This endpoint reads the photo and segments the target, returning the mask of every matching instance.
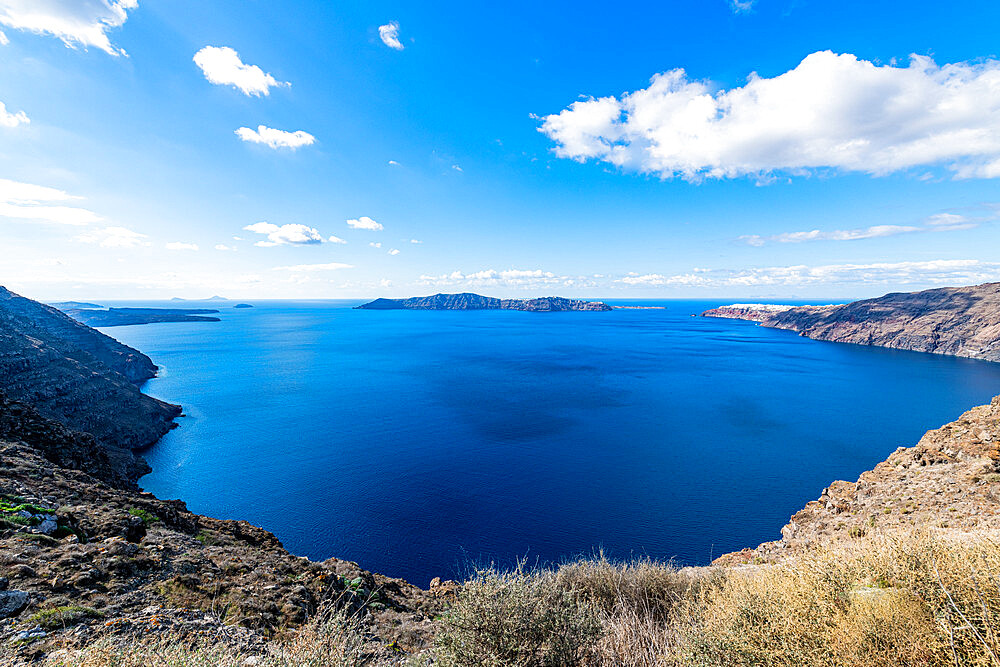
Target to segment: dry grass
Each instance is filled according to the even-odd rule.
[[[692,574],[646,560],[617,565],[601,557],[569,563],[553,570],[482,571],[471,578],[442,622],[436,645],[430,654],[406,660],[370,638],[359,625],[339,613],[308,625],[288,641],[275,641],[248,663],[250,654],[222,646],[184,647],[165,642],[134,645],[103,643],[59,664],[69,667],[165,667],[258,665],[262,667],[306,667],[392,664],[501,667],[614,666],[781,667],[1000,667],[1000,545],[985,536],[950,540],[917,534],[899,537],[866,537],[836,551],[813,551],[779,565],[705,569]]]

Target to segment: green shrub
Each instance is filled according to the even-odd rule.
[[[72,606],[62,606],[40,611],[30,617],[28,621],[49,630],[76,624],[90,618],[103,618],[103,613],[90,607],[74,605]]]

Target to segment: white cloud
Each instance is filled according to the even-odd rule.
[[[389,23],[378,27],[379,35],[384,44],[395,50],[403,50],[404,46],[399,39],[399,32],[400,28],[399,23],[394,20]]]
[[[370,241],[369,246],[375,248],[381,248],[382,246],[381,242],[371,242]]]
[[[836,264],[816,266],[797,265],[793,266],[753,268],[740,270],[697,270],[683,274],[671,275],[653,274],[624,276],[615,282],[629,286],[652,287],[671,287],[731,288],[767,286],[796,287],[821,284],[836,285],[973,284],[1000,279],[1000,264],[975,260],[931,260],[858,264]]]
[[[0,24],[14,29],[55,36],[72,48],[93,46],[113,55],[125,55],[124,50],[114,47],[108,38],[108,31],[122,26],[127,19],[127,11],[138,7],[138,0],[0,0]]]
[[[964,215],[949,213],[940,213],[928,217],[925,222],[930,231],[947,231],[971,229],[977,227],[985,218],[974,219]]]
[[[399,166],[400,164],[398,161],[394,160],[389,160],[388,164],[391,166]]]
[[[715,92],[708,82],[690,80],[681,68],[653,76],[650,87],[620,96],[576,101],[559,113],[543,117],[539,130],[555,142],[555,155],[583,162],[594,158],[627,169],[696,181],[706,178],[765,177],[776,172],[805,173],[825,168],[881,175],[922,166],[945,166],[958,177],[1000,177],[1000,60],[938,66],[929,57],[913,55],[908,67],[879,66],[850,54],[840,55],[827,51],[810,54],[796,68],[770,79],[751,74],[745,86]]]
[[[729,3],[732,9],[735,13],[744,13],[752,10],[755,0],[729,0]]]
[[[227,47],[206,46],[196,53],[193,60],[203,72],[209,82],[219,85],[231,85],[248,96],[267,96],[271,87],[290,86],[288,82],[279,82],[270,74],[263,71],[260,67],[243,63],[235,49]]]
[[[266,240],[257,241],[255,245],[261,247],[270,247],[282,245],[314,245],[324,243],[324,236],[316,229],[303,224],[292,223],[279,226],[268,222],[259,222],[242,228],[245,230],[258,234],[266,235]]]
[[[234,247],[223,244],[218,244],[214,246],[214,249],[218,251],[235,251]]]
[[[783,243],[797,243],[822,240],[845,241],[887,237],[921,231],[920,227],[892,225],[877,225],[862,229],[822,231],[818,230],[789,232],[768,236],[753,235],[740,237],[740,239],[750,245],[761,246],[768,242]]]
[[[423,242],[419,240],[415,239],[410,239],[409,243],[410,242],[412,244],[422,244]]]
[[[51,205],[51,202],[62,202],[81,198],[54,188],[19,182],[0,178],[0,217],[39,221],[48,223],[83,226],[103,219],[93,212],[86,209],[60,205]]]
[[[366,216],[363,216],[358,219],[350,219],[346,221],[346,224],[353,229],[359,229],[375,231],[383,230],[384,229],[383,225],[377,222],[371,218]]]
[[[165,246],[167,250],[178,251],[195,251],[199,250],[199,246],[196,244],[180,242],[168,242]]]
[[[148,236],[122,227],[104,227],[106,228],[89,231],[76,237],[77,241],[84,243],[93,244],[108,248],[130,248],[151,245],[145,240]]]
[[[345,244],[348,242],[347,241],[339,237],[331,235],[328,239],[328,242],[338,244]]]
[[[593,281],[585,277],[561,276],[548,271],[511,269],[502,271],[487,269],[468,274],[458,271],[436,276],[428,275],[421,275],[418,282],[420,285],[443,287],[453,286],[470,287],[505,287],[523,289],[537,289],[555,286],[560,287],[594,287]]]
[[[12,128],[22,124],[29,124],[30,120],[24,111],[20,111],[16,113],[8,112],[4,103],[0,101],[0,126]]]
[[[460,167],[460,166],[456,164],[457,165],[452,165],[451,169],[461,172],[465,171]]]
[[[400,250],[393,248],[388,251],[388,255],[394,256],[400,254]]]
[[[239,128],[234,132],[242,141],[247,142],[265,144],[274,149],[283,148],[288,148],[292,150],[315,143],[315,137],[302,130],[291,132],[270,128],[260,124],[256,131],[246,127]]]
[[[2,31],[0,31],[0,45],[5,46],[9,44],[9,40],[6,34]]]
[[[289,266],[284,266],[274,267],[274,270],[281,270],[299,273],[304,272],[330,271],[353,268],[352,265],[341,263],[325,263],[323,264],[309,264]]]

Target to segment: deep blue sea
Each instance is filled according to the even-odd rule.
[[[223,518],[243,518],[275,533],[292,552],[318,560],[334,556],[425,586],[433,576],[458,577],[475,564],[556,561],[602,549],[613,557],[646,556],[704,565],[714,556],[776,538],[789,517],[834,479],[854,479],[899,447],[1000,393],[1000,364],[810,340],[745,322],[690,317],[721,302],[666,301],[666,310],[620,310],[604,313],[441,312],[352,310],[356,302],[261,302],[254,309],[236,310],[222,303],[222,323],[160,324],[104,329],[108,334],[149,354],[163,371],[144,388],[151,395],[185,406],[180,425],[145,454],[154,470],[140,484],[160,497],[184,499],[193,511]],[[147,302],[142,305],[198,307],[200,303]]]

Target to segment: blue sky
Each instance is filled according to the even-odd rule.
[[[499,296],[842,298],[1000,279],[1000,65],[995,27],[1000,24],[1000,5],[992,2],[829,3],[783,0],[622,3],[506,3],[502,4],[221,0],[0,0],[0,284],[38,299],[202,297],[217,293],[236,298],[401,296],[466,289]]]

